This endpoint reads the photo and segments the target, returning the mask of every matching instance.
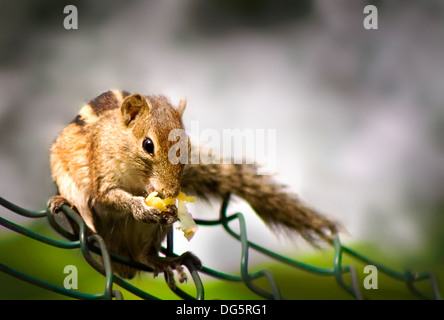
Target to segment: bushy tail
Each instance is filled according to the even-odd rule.
[[[320,214],[308,206],[304,205],[296,195],[285,191],[285,186],[277,183],[268,175],[258,175],[255,165],[241,164],[190,164],[185,167],[181,187],[184,192],[205,198],[222,197],[228,193],[237,195],[248,202],[264,222],[272,228],[284,231],[292,231],[299,234],[310,243],[316,245],[324,241],[330,243],[339,230],[336,223]]]

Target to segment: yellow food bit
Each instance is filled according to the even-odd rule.
[[[159,197],[157,197],[158,192],[151,192],[145,200],[145,203],[149,206],[155,207],[156,208],[161,211],[166,211],[166,206],[175,204],[175,198],[169,198],[163,199]]]
[[[178,228],[184,232],[184,236],[189,242],[197,231],[198,227],[186,208],[185,202],[193,202],[197,199],[194,197],[187,197],[184,193],[180,192],[176,198],[168,198],[164,199],[157,197],[158,192],[151,192],[145,200],[145,203],[149,206],[154,207],[161,211],[165,211],[168,205],[173,205],[177,199],[178,203],[177,202],[178,213],[178,217],[180,221]]]
[[[191,196],[186,196],[184,193],[180,192],[177,198],[180,201],[190,202],[191,203],[196,201],[196,198]]]

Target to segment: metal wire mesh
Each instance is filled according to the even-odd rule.
[[[317,275],[334,277],[338,285],[356,299],[365,299],[359,285],[355,266],[343,264],[342,259],[344,254],[362,263],[376,266],[379,271],[394,279],[404,282],[411,293],[416,297],[423,299],[442,299],[437,278],[433,272],[423,272],[397,271],[373,260],[343,245],[338,236],[334,240],[334,256],[331,267],[326,268],[308,264],[283,256],[258,245],[248,240],[244,215],[238,212],[228,215],[227,210],[231,195],[227,195],[222,202],[219,219],[213,220],[195,220],[200,226],[222,226],[230,236],[239,241],[241,249],[240,275],[232,275],[203,266],[201,270],[197,270],[192,263],[184,262],[191,275],[196,291],[196,295],[192,296],[178,287],[172,291],[180,298],[201,300],[205,299],[204,286],[200,277],[200,273],[225,281],[236,282],[243,282],[247,288],[261,298],[270,299],[284,299],[277,283],[272,273],[266,269],[255,272],[249,271],[249,253],[251,249],[257,251],[280,263]],[[64,249],[80,249],[84,258],[96,271],[105,277],[104,291],[93,294],[74,291],[29,275],[7,266],[0,262],[0,271],[34,285],[72,298],[97,300],[102,299],[123,299],[122,293],[112,287],[116,284],[140,298],[152,300],[159,298],[135,286],[112,273],[111,261],[117,261],[148,272],[153,271],[146,266],[116,255],[108,251],[102,238],[97,235],[88,236],[86,225],[80,216],[68,206],[63,206],[62,212],[78,226],[79,230],[78,237],[67,230],[58,223],[48,209],[38,210],[28,210],[20,207],[0,197],[0,205],[22,216],[30,218],[46,218],[55,229],[69,240],[61,241],[35,232],[0,216],[0,224],[13,231],[48,245]],[[173,233],[168,234],[166,247],[161,250],[167,256],[175,256],[173,248]],[[432,295],[428,295],[419,290],[416,284],[427,279],[430,283]],[[264,278],[270,287],[268,291],[254,283],[258,278]],[[239,224],[239,232],[234,231],[228,224],[236,219]],[[102,264],[98,262],[90,253],[101,255]],[[348,273],[349,280],[343,278]]]

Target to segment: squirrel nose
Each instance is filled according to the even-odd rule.
[[[165,198],[174,198],[178,196],[180,191],[180,181],[165,181],[165,179],[150,179],[150,184],[154,190],[152,191],[156,191],[158,194],[157,196],[164,199]]]

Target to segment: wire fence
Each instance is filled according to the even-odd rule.
[[[190,273],[195,287],[195,297],[177,287],[172,289],[178,298],[201,300],[205,299],[204,286],[200,276],[201,273],[225,281],[244,283],[248,289],[260,298],[271,299],[284,299],[280,289],[272,273],[266,269],[255,272],[249,272],[249,256],[250,250],[255,250],[278,262],[303,271],[317,275],[334,277],[338,285],[356,299],[366,299],[360,287],[357,274],[357,268],[353,265],[343,265],[343,258],[344,254],[359,262],[376,267],[378,271],[383,273],[396,280],[404,282],[413,296],[422,299],[432,299],[441,300],[441,296],[438,279],[433,272],[421,272],[415,273],[407,270],[397,271],[373,260],[341,244],[339,237],[334,238],[334,256],[331,267],[321,267],[309,264],[289,258],[271,251],[248,240],[244,215],[238,212],[229,215],[227,210],[231,195],[227,195],[222,202],[219,218],[215,220],[195,220],[198,225],[205,226],[222,226],[230,236],[240,242],[241,251],[240,275],[232,275],[203,266],[201,270],[197,270],[191,262],[185,260],[184,264]],[[46,218],[53,228],[69,240],[63,241],[49,237],[10,221],[0,216],[0,224],[13,231],[48,245],[64,249],[80,249],[84,258],[96,271],[104,276],[105,283],[103,292],[92,294],[75,291],[40,279],[7,266],[0,261],[0,271],[34,285],[72,298],[93,300],[108,299],[123,299],[122,292],[113,288],[115,284],[141,298],[151,300],[160,298],[137,287],[112,273],[111,261],[116,261],[139,269],[143,271],[152,272],[150,268],[144,265],[119,256],[108,251],[102,238],[97,235],[88,235],[86,225],[80,216],[68,206],[62,206],[62,213],[78,226],[79,231],[77,236],[59,224],[48,209],[38,210],[28,210],[20,207],[0,197],[0,205],[19,215],[30,218]],[[162,248],[162,252],[167,256],[176,256],[173,249],[173,232],[167,236],[166,247]],[[418,288],[417,283],[429,280],[430,285],[429,294],[425,293]],[[254,282],[260,278],[264,278],[268,283],[268,291]],[[234,231],[229,225],[230,221],[238,221],[239,231]],[[101,255],[101,264],[92,254]],[[344,279],[347,274],[348,280]]]

